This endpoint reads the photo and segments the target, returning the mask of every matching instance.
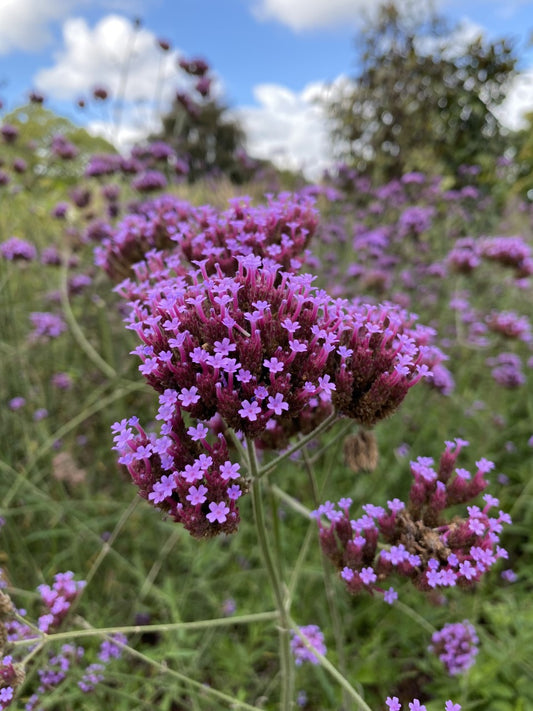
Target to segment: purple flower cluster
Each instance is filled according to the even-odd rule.
[[[437,655],[444,665],[451,676],[463,673],[473,665],[477,654],[479,641],[474,626],[466,620],[461,623],[449,623],[432,635],[432,643],[428,650]]]
[[[467,506],[468,516],[464,518],[456,516],[448,520],[443,516],[446,508],[471,501],[487,487],[485,476],[495,465],[484,458],[476,462],[477,470],[473,476],[463,468],[455,468],[457,457],[467,442],[458,439],[448,443],[436,470],[432,458],[420,457],[411,463],[411,472],[414,479],[407,504],[398,499],[388,500],[387,509],[371,504],[363,506],[364,515],[357,519],[349,519],[350,499],[341,499],[337,507],[328,501],[313,513],[318,522],[321,547],[340,572],[349,592],[355,594],[363,590],[384,592],[383,586],[390,575],[395,574],[408,578],[421,591],[457,586],[470,588],[501,558],[507,558],[507,552],[497,544],[504,524],[511,521],[509,515],[501,511],[496,517],[489,516],[489,510],[499,504],[498,500],[486,493],[483,508],[473,505]],[[392,602],[395,592],[391,587],[385,594],[385,601]],[[326,525],[321,517],[329,519]]]
[[[74,574],[70,571],[63,573],[59,573],[54,576],[54,582],[52,586],[44,584],[39,586],[38,590],[41,596],[43,602],[48,609],[47,613],[39,617],[38,626],[43,632],[47,632],[51,629],[58,626],[66,616],[72,604],[77,598],[85,586],[85,581],[74,581]]]
[[[324,402],[331,401],[339,413],[353,418],[365,425],[374,424],[395,410],[413,385],[426,375],[439,356],[438,352],[427,345],[431,332],[413,323],[415,318],[393,306],[356,305],[332,300],[325,292],[312,288],[310,275],[296,275],[283,272],[275,265],[264,265],[258,257],[238,257],[239,271],[233,278],[222,276],[210,277],[203,269],[189,274],[189,279],[175,279],[152,290],[144,305],[133,302],[129,328],[134,329],[143,343],[134,350],[143,362],[139,369],[151,386],[161,393],[170,388],[177,392],[181,407],[197,419],[208,420],[218,413],[228,425],[250,437],[257,437],[274,417],[280,422],[292,420],[317,396]]]
[[[221,432],[217,435],[202,423],[187,428],[182,418],[176,391],[168,390],[160,396],[160,406],[157,419],[162,420],[160,435],[147,434],[134,417],[114,424],[115,449],[119,454],[119,463],[126,466],[141,496],[182,524],[195,538],[211,537],[221,533],[232,533],[236,531],[240,520],[237,502],[246,487],[246,483],[241,475],[239,464],[230,462],[228,443]],[[184,399],[197,397],[194,389],[185,393]]]
[[[37,258],[37,251],[34,245],[27,241],[14,236],[13,236],[0,244],[0,253],[6,260],[13,261],[31,261]]]
[[[18,128],[10,124],[4,123],[0,128],[0,134],[6,143],[13,143],[19,135],[19,131]]]
[[[145,257],[150,261],[136,270],[137,281],[148,278],[155,283],[169,274],[165,271],[170,267],[177,268],[178,273],[184,273],[184,267],[180,267],[180,262],[190,265],[206,259],[206,269],[213,274],[216,264],[227,276],[235,273],[237,267],[236,256],[252,253],[267,258],[289,270],[298,269],[302,263],[302,255],[317,225],[318,215],[311,199],[286,193],[269,200],[268,205],[253,207],[247,197],[230,200],[230,208],[222,212],[206,206],[196,208],[186,202],[170,196],[164,196],[140,205],[135,214],[127,215],[117,226],[109,237],[105,237],[95,251],[95,263],[104,269],[111,278],[117,279],[131,276],[131,266]],[[153,255],[150,250],[164,250],[165,255]],[[168,254],[176,255],[176,259],[168,264]]]
[[[160,393],[161,436],[154,445],[133,420],[117,424],[115,447],[143,496],[183,523],[193,535],[202,536],[235,530],[238,517],[235,494],[219,468],[228,464],[224,427],[231,426],[242,437],[263,438],[262,446],[274,446],[297,430],[310,430],[333,409],[369,427],[393,412],[403,400],[408,390],[444,358],[431,343],[435,331],[415,324],[415,318],[395,305],[376,306],[332,299],[327,293],[312,287],[313,276],[282,271],[287,262],[292,271],[302,263],[294,258],[305,246],[317,216],[310,202],[285,195],[263,208],[250,208],[247,202],[235,201],[230,211],[216,218],[210,210],[196,213],[197,224],[190,230],[191,219],[178,203],[178,223],[171,238],[179,248],[179,255],[150,254],[146,262],[135,265],[137,284],[127,279],[117,290],[131,299],[128,327],[137,333],[142,343],[133,351],[143,361],[139,369],[150,385]],[[181,259],[197,264],[198,269],[185,271]],[[209,432],[215,417],[219,417],[218,431]],[[194,423],[185,431],[182,414]],[[160,202],[155,203],[156,215],[161,216]],[[167,232],[172,209],[165,216]],[[161,227],[160,217],[151,224]]]
[[[298,634],[294,630],[290,632],[292,636],[291,643],[291,649],[294,656],[296,665],[300,666],[303,662],[309,662],[315,665],[319,663],[318,659],[312,650],[314,650],[323,656],[328,652],[324,640],[324,636],[318,625],[308,625],[299,628],[299,630],[313,649],[309,649]]]
[[[480,246],[483,257],[489,260],[498,262],[515,270],[517,278],[527,277],[533,274],[533,257],[530,246],[519,236],[511,236],[509,237],[500,236],[496,237],[488,237],[482,240]]]
[[[78,664],[83,657],[85,651],[83,647],[70,644],[66,644],[61,647],[60,652],[51,654],[48,659],[46,664],[38,670],[39,684],[35,693],[31,695],[25,706],[25,711],[40,711],[43,707],[38,705],[44,697],[65,680],[74,665]]]
[[[29,337],[30,341],[45,341],[58,337],[66,330],[67,326],[63,318],[59,315],[48,312],[34,312],[30,314],[30,319],[34,328]]]
[[[385,701],[388,711],[401,711],[402,705],[399,700],[395,695],[394,697],[387,697],[386,701]],[[416,698],[409,702],[408,703],[408,707],[409,711],[427,711],[427,707]],[[462,706],[448,699],[445,703],[444,711],[461,711]],[[406,711],[406,707],[402,708]]]
[[[491,374],[494,379],[499,385],[508,389],[515,389],[523,385],[527,381],[522,370],[522,361],[519,355],[514,353],[506,352],[501,353],[494,357],[488,358],[486,362],[491,368]]]
[[[63,135],[61,134],[57,134],[52,137],[51,146],[52,154],[63,160],[72,160],[77,156],[79,152],[78,148]]]
[[[0,710],[8,708],[13,700],[17,689],[23,682],[25,675],[22,666],[14,661],[12,656],[8,655],[0,658]]]
[[[502,335],[507,338],[521,340],[525,342],[530,343],[532,339],[531,327],[529,319],[525,316],[521,316],[513,312],[508,311],[500,312],[493,311],[487,316],[486,320],[488,325],[491,330]]]
[[[400,216],[398,222],[399,233],[401,237],[405,237],[409,236],[417,238],[431,227],[432,221],[436,211],[433,206],[413,206],[405,209]]]
[[[161,171],[155,170],[146,170],[134,178],[131,183],[132,187],[139,192],[152,192],[161,190],[167,187],[168,182],[166,177]]]
[[[454,246],[447,255],[446,261],[449,267],[454,271],[461,273],[468,274],[481,264],[481,252],[478,241],[471,237],[465,237],[457,240]]]
[[[43,698],[66,679],[73,666],[79,663],[85,653],[84,647],[66,644],[58,651],[50,652],[47,659],[37,671],[38,685],[35,691],[29,698],[25,707],[26,711],[41,711]],[[78,596],[85,585],[85,581],[74,581],[73,576],[71,571],[55,575],[53,587],[42,585],[37,588],[49,612],[38,619],[38,627],[44,633],[49,633],[62,622],[72,603]],[[26,611],[22,609],[16,610],[7,594],[0,590],[0,649],[5,643],[26,641],[30,645],[39,640],[34,627],[15,617],[15,611],[21,618],[25,617]],[[102,642],[97,656],[98,662],[87,666],[78,684],[81,689],[87,693],[93,690],[98,682],[103,681],[105,668],[111,660],[120,658],[122,654],[122,647],[128,640],[121,634],[114,634]],[[5,656],[0,659],[0,710],[8,707],[14,699],[18,688],[25,679],[25,671],[23,665],[11,656]]]

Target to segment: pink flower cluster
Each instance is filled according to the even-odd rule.
[[[411,472],[414,479],[407,504],[398,499],[388,500],[387,509],[369,504],[363,506],[364,515],[357,519],[349,519],[350,499],[341,499],[337,507],[328,501],[313,512],[318,522],[322,549],[340,572],[349,592],[355,594],[363,590],[382,592],[389,604],[397,597],[393,587],[385,592],[383,586],[390,575],[394,574],[409,578],[418,589],[423,591],[456,586],[471,587],[501,558],[507,558],[507,552],[497,544],[504,524],[512,522],[509,515],[500,510],[496,517],[489,516],[489,510],[499,504],[498,500],[486,493],[483,509],[474,504],[467,507],[468,516],[461,518],[457,516],[447,520],[444,515],[446,508],[470,501],[487,487],[485,475],[495,466],[485,458],[476,462],[477,470],[473,476],[464,468],[455,468],[457,457],[467,442],[458,439],[448,443],[436,470],[432,458],[420,457],[411,463]],[[324,516],[330,523],[323,523]]]
[[[44,584],[39,586],[38,590],[41,596],[43,602],[48,609],[47,613],[39,617],[38,625],[40,630],[47,632],[51,629],[58,626],[67,614],[73,602],[79,595],[85,586],[85,581],[74,581],[74,574],[70,571],[63,573],[59,573],[54,576],[54,582],[52,586]]]
[[[527,277],[533,275],[533,257],[530,246],[519,236],[499,236],[495,237],[488,237],[481,240],[481,252],[483,257],[489,260],[498,262],[515,270],[517,278]]]

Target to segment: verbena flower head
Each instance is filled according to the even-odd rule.
[[[118,462],[127,468],[142,497],[183,525],[196,538],[212,537],[221,533],[232,533],[236,531],[240,520],[237,502],[247,488],[238,464],[231,462],[228,445],[222,433],[216,435],[213,430],[200,423],[196,426],[187,427],[183,420],[175,391],[168,390],[160,398],[160,406],[157,418],[163,422],[159,435],[146,433],[135,417],[114,424],[115,440],[115,450],[120,454]]]
[[[319,654],[324,655],[328,652],[324,640],[324,636],[318,625],[308,625],[299,628],[299,630],[313,649],[309,649],[301,638],[295,631],[291,631],[292,638],[290,643],[292,652],[295,658],[295,662],[298,666],[305,662],[309,662],[316,665],[320,662],[312,650],[316,650]]]
[[[23,683],[25,677],[25,673],[21,664],[15,662],[11,655],[0,657],[0,710],[8,708],[13,700],[18,687]]]
[[[482,240],[480,245],[482,256],[489,260],[498,262],[503,265],[514,269],[518,279],[529,276],[533,273],[533,257],[530,246],[519,236],[511,236],[507,237],[499,236],[497,237],[488,237]]]
[[[498,500],[488,495],[484,495],[485,505],[481,508],[475,505],[467,507],[468,516],[444,517],[448,507],[466,503],[481,493],[488,486],[485,476],[495,465],[484,458],[476,462],[477,470],[473,476],[466,470],[455,466],[458,454],[467,443],[459,439],[448,443],[437,467],[430,457],[420,457],[410,465],[414,480],[407,503],[395,498],[387,502],[387,508],[370,504],[363,506],[364,515],[354,520],[349,517],[349,501],[341,500],[337,507],[329,501],[320,506],[314,515],[318,522],[322,549],[339,571],[349,592],[355,594],[363,590],[385,593],[387,602],[393,602],[394,589],[383,591],[391,575],[407,576],[421,592],[450,587],[471,587],[501,558],[507,558],[507,552],[498,545],[503,525],[510,522],[510,517],[501,510],[497,516],[489,516],[490,509],[498,506]]]
[[[522,361],[519,355],[512,353],[502,353],[492,358],[488,358],[486,362],[491,368],[491,374],[494,379],[499,385],[508,389],[514,389],[520,387],[526,382],[526,378],[522,370]]]
[[[282,265],[285,270],[295,270],[301,266],[303,254],[318,224],[318,214],[311,198],[284,193],[275,198],[270,196],[267,205],[251,206],[249,198],[243,197],[231,200],[229,208],[222,213],[208,206],[195,207],[172,196],[164,196],[140,205],[134,214],[127,215],[119,224],[110,238],[105,238],[95,252],[95,261],[114,279],[131,276],[131,267],[151,250],[161,250],[176,256],[180,263],[188,266],[205,259],[205,268],[210,274],[215,272],[215,266],[226,275],[233,275],[237,269],[237,255],[255,254]],[[163,275],[154,272],[155,262],[151,262],[148,272],[153,284]],[[161,263],[160,269],[164,270],[166,265]]]
[[[13,236],[0,244],[0,253],[6,260],[13,261],[31,261],[37,258],[37,251],[34,245],[26,240]]]
[[[30,320],[33,326],[33,330],[29,335],[29,341],[45,341],[58,337],[67,329],[67,325],[60,315],[47,312],[34,312],[30,314]]]
[[[527,342],[531,342],[532,339],[531,326],[529,319],[525,316],[521,316],[513,312],[508,311],[500,312],[493,311],[487,316],[486,321],[491,330],[502,335],[507,338],[513,338]]]
[[[202,270],[190,274],[190,284],[184,279],[154,288],[145,305],[133,304],[130,328],[136,331],[143,343],[134,351],[143,361],[140,369],[150,385],[160,392],[170,389],[177,393],[179,406],[195,419],[206,421],[218,413],[226,424],[247,436],[256,437],[266,430],[270,422],[290,423],[315,397],[329,403],[336,386],[325,366],[338,338],[336,334],[343,315],[325,293],[312,288],[310,276],[284,273],[275,265],[264,266],[257,257],[238,257],[239,269],[235,277],[209,276]]]
[[[48,612],[39,618],[38,626],[43,632],[47,632],[51,629],[58,626],[67,614],[73,601],[77,598],[85,586],[85,581],[74,581],[74,574],[70,571],[63,573],[59,573],[54,576],[54,582],[52,586],[43,584],[37,587],[43,602],[48,609]]]
[[[475,662],[475,658],[478,653],[478,645],[479,641],[474,627],[469,621],[465,620],[461,623],[447,623],[443,628],[432,635],[432,643],[429,648],[432,653],[436,654],[443,663],[451,676],[463,673],[469,669]]]
[[[328,361],[327,372],[332,381],[332,403],[340,413],[354,419],[362,425],[371,426],[394,412],[404,399],[409,389],[424,377],[431,374],[433,367],[444,359],[444,355],[430,343],[435,334],[433,330],[416,324],[416,317],[393,304],[370,305],[354,303],[348,309],[338,330],[338,339]]]

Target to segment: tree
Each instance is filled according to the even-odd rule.
[[[507,144],[506,133],[493,111],[503,101],[510,80],[514,75],[516,61],[512,47],[506,39],[487,43],[482,37],[460,42],[460,34],[449,31],[443,18],[432,12],[423,12],[420,3],[411,4],[408,10],[401,11],[395,2],[387,2],[359,34],[357,41],[360,71],[348,89],[331,101],[327,107],[333,122],[332,138],[339,158],[358,170],[381,180],[388,180],[411,170],[438,172],[455,176],[461,164],[479,164],[490,175],[495,157],[502,154]]]
[[[200,59],[180,59],[180,68],[193,79],[190,91],[178,92],[170,110],[162,119],[162,130],[154,138],[163,140],[175,149],[179,158],[188,162],[188,178],[192,182],[208,174],[224,174],[234,182],[241,182],[247,178],[254,164],[248,157],[244,148],[245,134],[238,122],[230,116],[227,108],[218,98],[213,96],[211,89],[212,80],[208,73],[210,68],[205,61]]]

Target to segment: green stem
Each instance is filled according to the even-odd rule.
[[[283,461],[299,450],[310,441],[330,427],[338,418],[337,414],[334,412],[319,425],[310,433],[299,439],[297,442],[276,458],[259,469],[257,476],[260,478],[268,474],[273,470]]]
[[[290,711],[293,705],[294,672],[290,646],[290,623],[286,599],[277,567],[273,560],[267,535],[258,465],[254,441],[247,438],[248,458],[252,480],[251,491],[255,525],[260,549],[272,589],[278,613],[280,658],[281,686],[280,711]]]
[[[271,488],[272,493],[279,499],[284,502],[292,509],[306,518],[310,520],[312,519],[311,515],[311,511],[297,500],[285,492],[276,485],[272,485]]]
[[[397,599],[394,603],[394,607],[396,607],[414,620],[421,626],[431,634],[432,634],[437,630],[428,621],[413,609],[409,606],[402,602]]]
[[[33,455],[24,469],[17,478],[7,493],[2,505],[7,509],[17,494],[20,488],[41,457],[49,451],[56,440],[60,439],[94,414],[104,409],[117,400],[136,390],[144,390],[146,386],[142,383],[134,382],[136,383],[128,383],[123,387],[115,390],[104,398],[102,394],[107,385],[99,391],[88,406],[65,424],[52,433],[49,438],[45,441]],[[46,476],[46,470],[38,480],[39,481]]]
[[[86,338],[75,317],[71,307],[68,292],[68,254],[64,253],[63,258],[64,266],[62,267],[61,280],[61,302],[65,317],[73,335],[81,349],[87,356],[108,378],[113,379],[117,377],[117,373],[100,355]]]
[[[45,644],[61,641],[98,636],[105,636],[117,634],[131,635],[133,634],[210,629],[214,627],[221,627],[258,622],[270,621],[278,618],[277,610],[234,617],[217,618],[209,620],[148,625],[139,625],[98,628],[92,627],[48,634],[41,633],[41,643]],[[35,638],[13,641],[9,646],[15,648],[35,644]]]
[[[346,691],[350,698],[358,704],[358,708],[362,711],[372,711],[372,710],[357,691],[353,687],[342,673],[324,656],[317,651],[309,642],[292,619],[290,621],[291,628],[299,637],[307,648],[314,654],[322,668],[329,673],[331,677],[337,681],[342,688]]]
[[[152,659],[144,654],[113,638],[113,643],[120,648],[127,654],[139,660],[156,669],[164,675],[173,677],[188,686],[198,690],[201,694],[218,699],[226,703],[232,709],[244,709],[248,711],[262,711],[259,707],[250,705],[245,702],[241,701],[207,685],[192,679],[181,673],[169,668],[166,664],[158,662]],[[278,613],[271,613],[275,615]]]
[[[344,641],[342,630],[342,623],[331,579],[329,565],[325,554],[321,550],[321,560],[323,572],[323,579],[325,592],[331,619],[337,655],[340,671],[345,678],[347,674],[347,668]],[[314,469],[307,450],[303,448],[302,453],[307,474],[312,493],[313,502],[316,509],[319,505],[320,495]],[[343,688],[343,706],[346,710],[350,707],[346,689]]]

